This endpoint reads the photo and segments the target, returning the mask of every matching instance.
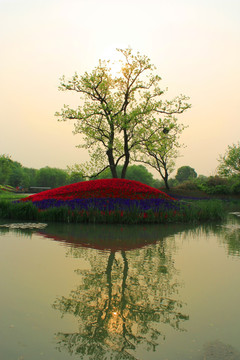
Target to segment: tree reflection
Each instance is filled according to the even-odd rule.
[[[80,358],[87,356],[91,359],[136,359],[135,352],[143,345],[149,350],[155,350],[159,336],[165,336],[162,332],[164,326],[170,326],[177,330],[182,330],[180,324],[189,317],[181,312],[183,303],[178,299],[177,291],[180,285],[177,280],[177,274],[172,258],[172,254],[174,242],[170,240],[167,247],[165,238],[153,246],[149,246],[141,249],[127,252],[123,251],[97,252],[91,249],[70,248],[71,256],[89,259],[91,270],[76,270],[81,276],[81,282],[77,288],[70,293],[69,297],[62,297],[57,299],[52,306],[63,314],[72,314],[78,318],[78,332],[72,333],[57,333],[58,350],[66,349],[72,354],[79,354]]]
[[[218,242],[226,248],[228,255],[233,256],[240,256],[240,217],[235,216],[230,214],[228,217],[226,222],[222,223],[205,224],[198,227],[187,232],[188,236],[191,232],[195,236],[208,236],[208,237],[213,235],[217,237]]]
[[[232,256],[240,256],[240,218],[238,217],[230,216],[227,223],[220,226],[218,226],[217,232],[223,239],[224,244],[226,244],[228,249],[228,254]]]

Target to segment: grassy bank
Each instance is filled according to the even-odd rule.
[[[0,201],[5,200],[17,200],[22,198],[26,196],[28,196],[28,194],[18,193],[13,192],[9,191],[5,191],[0,189]]]
[[[223,219],[226,214],[226,208],[221,200],[205,200],[188,202],[180,201],[178,209],[160,210],[158,211],[150,209],[143,212],[140,207],[129,210],[109,210],[103,211],[92,208],[87,210],[81,209],[71,209],[67,206],[49,208],[45,210],[40,210],[31,202],[23,202],[17,203],[7,200],[0,200],[0,219],[24,220],[29,221],[57,222],[74,223],[121,223],[126,224],[149,223],[170,223],[183,222],[187,223],[211,221],[218,221]]]

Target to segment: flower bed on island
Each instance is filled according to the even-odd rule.
[[[198,221],[219,220],[223,217],[223,213],[221,204],[214,202],[197,202],[191,203],[177,200],[161,191],[136,181],[123,179],[101,179],[81,182],[46,191],[26,197],[14,202],[0,202],[0,218],[5,219],[30,220],[36,220],[45,222],[88,223],[123,223],[127,224],[148,223],[194,222]]]
[[[42,200],[55,198],[61,200],[83,199],[94,198],[119,198],[133,200],[139,200],[148,198],[158,198],[172,200],[176,200],[171,197],[165,193],[157,189],[142,183],[138,181],[123,179],[102,179],[98,180],[93,180],[80,182],[60,187],[55,189],[47,190],[37,194],[22,199],[22,201],[38,201]]]
[[[41,210],[45,210],[49,208],[67,206],[73,210],[88,210],[93,209],[103,211],[108,210],[106,211],[122,210],[126,211],[138,208],[143,211],[151,209],[158,210],[163,210],[176,209],[178,204],[176,200],[161,191],[136,181],[123,179],[104,179],[100,180],[94,180],[77,183],[60,187],[55,189],[49,190],[21,199],[22,202],[31,201]]]

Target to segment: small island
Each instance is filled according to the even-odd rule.
[[[157,189],[137,181],[124,179],[114,179],[102,179],[85,181],[72,184],[45,191],[22,198],[20,200],[0,202],[0,217],[8,219],[48,221],[53,222],[80,223],[121,223],[125,224],[154,223],[195,222],[213,220],[222,220],[224,212],[221,202],[217,200],[201,200],[189,201],[176,199]]]

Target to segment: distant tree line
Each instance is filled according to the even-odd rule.
[[[169,179],[169,187],[172,188],[173,187],[181,191],[200,190],[209,195],[240,195],[240,142],[239,142],[228,147],[224,155],[220,155],[219,160],[219,164],[216,170],[216,175],[207,177],[203,175],[197,175],[196,170],[188,166],[183,166],[178,169],[175,178]]]
[[[192,190],[200,190],[209,195],[240,195],[240,143],[229,146],[224,156],[220,156],[219,164],[216,175],[207,177],[208,176],[200,175],[198,176],[195,170],[189,166],[183,166],[178,169],[175,178],[169,180],[169,185],[182,192]]]
[[[32,187],[47,187],[54,188],[76,182],[82,181],[83,179],[80,174],[70,173],[66,170],[56,168],[52,168],[47,166],[40,169],[29,168],[25,167],[20,163],[12,160],[10,156],[3,154],[5,155],[0,155],[0,184],[5,185],[10,185],[14,187],[21,187],[25,189],[29,189]]]
[[[175,177],[168,180],[168,187],[177,187],[181,190],[201,190],[208,194],[240,194],[240,143],[228,147],[224,156],[220,156],[219,163],[217,170],[217,175],[208,177],[196,173],[195,169],[189,166],[183,166],[178,169]],[[54,188],[86,180],[80,172],[70,168],[65,170],[56,168],[52,168],[47,166],[40,169],[29,168],[25,167],[20,163],[12,160],[10,156],[4,154],[0,156],[0,185],[10,185],[14,187],[21,187],[28,190],[32,187],[47,187]],[[152,173],[148,171],[146,167],[142,165],[130,165],[127,170],[126,177],[127,179],[139,181],[150,186],[161,189],[167,188],[165,181],[154,178]],[[92,179],[112,178],[112,174],[110,168],[108,168]],[[117,176],[120,176],[123,167],[120,165],[116,168]]]
[[[10,156],[4,154],[0,156],[0,184],[5,185],[10,185],[14,187],[21,187],[25,189],[29,189],[32,187],[47,187],[54,188],[78,182],[85,180],[80,173],[69,169],[61,169],[49,167],[48,166],[38,169],[24,167],[21,163],[12,160]],[[128,167],[126,179],[137,180],[150,186],[157,187],[162,186],[162,182],[158,179],[154,179],[152,174],[142,165],[133,165]],[[112,176],[110,169],[107,169],[94,179],[111,178]],[[121,173],[121,166],[118,166],[117,173]]]

